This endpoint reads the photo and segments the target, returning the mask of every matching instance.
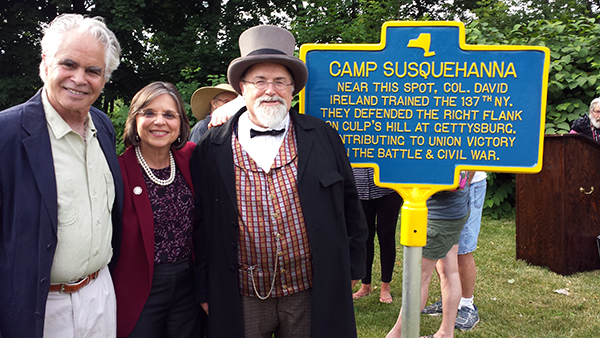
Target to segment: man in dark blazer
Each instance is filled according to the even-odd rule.
[[[351,280],[356,280],[365,275],[365,245],[367,230],[349,161],[339,135],[322,120],[290,110],[292,97],[304,87],[308,76],[307,68],[301,60],[293,56],[295,40],[289,31],[273,26],[257,26],[245,31],[240,37],[241,57],[233,60],[228,69],[229,82],[238,93],[244,96],[246,103],[225,125],[210,129],[193,153],[190,164],[196,195],[197,225],[195,233],[197,296],[208,315],[208,337],[253,337],[274,335],[279,337],[357,337],[352,300]]]
[[[112,259],[113,264],[118,256],[123,185],[115,149],[115,133],[110,119],[102,112],[91,106],[118,63],[120,48],[114,36],[100,20],[71,14],[57,17],[46,29],[42,45],[42,62],[39,70],[45,86],[27,102],[0,112],[0,237],[0,337],[7,338],[75,337],[90,333],[89,337],[115,336],[115,328],[70,322],[55,319],[70,313],[62,306],[82,299],[83,310],[72,306],[70,317],[87,317],[88,312],[101,310],[97,321],[102,324],[105,317],[114,322],[114,309],[103,309],[85,300],[90,290],[109,290],[112,285],[106,264]],[[79,149],[86,149],[87,154],[95,148],[96,159],[105,165],[100,182],[90,183],[105,187],[106,191],[97,191],[90,188],[90,200],[98,200],[99,204],[78,199],[69,205],[64,201],[77,195],[64,193],[65,185],[61,186],[56,180],[76,180],[78,164],[67,160],[74,154],[61,152],[66,144],[60,141],[79,139]],[[87,240],[86,231],[65,236],[77,241],[80,249],[89,252],[89,257],[66,257],[67,261],[55,262],[66,244],[60,242],[65,232],[79,230],[81,222],[84,229],[98,228],[99,232],[92,230],[92,234],[103,234],[106,241],[99,243]],[[94,210],[89,222],[82,222],[78,210],[84,210],[89,203],[101,210]],[[72,282],[54,283],[70,271],[81,272]],[[68,266],[72,261],[83,262],[94,272],[88,273],[85,266]],[[97,167],[87,169],[90,180],[94,179]],[[85,187],[74,185],[72,192],[80,192]],[[106,303],[114,304],[114,289],[111,297]],[[81,163],[97,163],[87,157]],[[97,35],[91,35],[87,29],[95,28]],[[57,137],[57,130],[69,130]],[[66,224],[64,218],[70,218],[73,223]],[[57,302],[61,302],[61,310],[57,311]],[[94,299],[108,298],[104,294]],[[108,53],[111,61],[105,62]]]

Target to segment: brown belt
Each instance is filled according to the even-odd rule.
[[[49,291],[52,292],[69,293],[73,293],[78,291],[85,286],[98,277],[100,270],[95,272],[85,277],[84,277],[73,283],[59,284],[51,284]]]

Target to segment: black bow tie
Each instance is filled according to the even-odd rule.
[[[283,129],[277,130],[273,129],[264,131],[260,131],[253,129],[250,130],[250,137],[253,138],[256,136],[268,135],[272,136],[276,136],[281,134],[285,132],[285,128],[281,128]]]

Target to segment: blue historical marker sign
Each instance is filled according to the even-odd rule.
[[[379,173],[379,184],[383,186],[451,186],[456,184],[456,171],[465,169],[517,173],[539,172],[541,165],[549,58],[549,50],[544,47],[522,46],[491,46],[465,45],[464,24],[456,22],[385,22],[380,44],[309,44],[301,46],[300,57],[306,62],[309,72],[309,79],[300,97],[301,112],[324,119],[338,131],[346,147],[351,163],[355,166],[373,166]]]

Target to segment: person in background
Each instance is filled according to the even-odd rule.
[[[465,331],[471,330],[480,320],[478,309],[474,304],[474,292],[476,280],[476,266],[473,254],[477,247],[478,236],[480,231],[483,206],[485,199],[487,183],[486,178],[486,172],[478,171],[475,172],[469,187],[470,211],[470,216],[461,233],[459,241],[458,254],[458,265],[462,292],[455,324],[455,328]],[[442,314],[442,300],[424,308],[422,313],[434,316],[438,316]]]
[[[44,85],[29,101],[0,112],[0,241],[0,338],[33,338],[116,337],[116,309],[114,289],[108,266],[115,267],[120,246],[123,187],[116,153],[114,128],[108,116],[92,106],[119,63],[121,48],[116,38],[99,17],[91,18],[76,14],[62,14],[43,27],[39,73]]]
[[[362,207],[366,218],[369,231],[369,236],[367,242],[366,277],[361,280],[361,286],[359,290],[353,294],[353,299],[357,300],[370,294],[373,290],[371,283],[371,273],[374,256],[374,240],[376,232],[379,241],[381,272],[381,284],[379,301],[383,303],[392,303],[393,299],[390,290],[390,284],[392,277],[396,254],[395,236],[399,212],[402,204],[402,198],[393,190],[376,186],[374,182],[374,172],[373,168],[353,168],[353,171]]]
[[[190,142],[198,143],[203,134],[208,130],[208,126],[211,120],[211,115],[214,110],[235,99],[238,95],[231,85],[224,83],[213,87],[203,87],[196,90],[193,94],[190,101],[193,114],[199,120],[192,129],[190,136]]]
[[[440,276],[440,281],[443,306],[442,322],[438,331],[434,334],[426,336],[425,338],[454,338],[454,327],[461,296],[461,284],[457,259],[459,238],[462,230],[469,217],[469,185],[474,173],[465,171],[460,174],[460,184],[458,189],[451,191],[443,191],[435,194],[427,200],[427,240],[422,252],[421,285],[421,310],[423,310],[427,301],[429,286],[433,272],[437,270]],[[396,323],[386,338],[401,338],[402,308]]]
[[[352,298],[351,281],[364,277],[367,229],[350,164],[338,133],[322,120],[290,110],[293,96],[303,89],[308,77],[306,65],[294,55],[295,39],[289,31],[275,26],[265,25],[248,29],[238,38],[242,56],[229,63],[228,74],[229,83],[245,100],[246,105],[224,124],[210,129],[201,140],[192,156],[191,169],[196,195],[198,232],[195,236],[199,299],[208,316],[207,337],[357,337]]]
[[[580,133],[591,138],[595,141],[600,142],[600,106],[597,104],[600,103],[600,98],[596,98],[591,101],[589,109],[589,114],[582,117],[574,121],[571,129],[570,133]]]
[[[195,213],[194,194],[189,167],[189,159],[196,144],[187,141],[189,133],[189,123],[180,94],[172,83],[154,82],[141,89],[133,98],[125,125],[123,139],[127,149],[119,158],[124,185],[123,236],[120,259],[113,274],[117,300],[117,336],[122,337],[158,338],[167,337],[179,337],[183,338],[200,337],[202,328],[201,309],[194,297],[192,236]]]

